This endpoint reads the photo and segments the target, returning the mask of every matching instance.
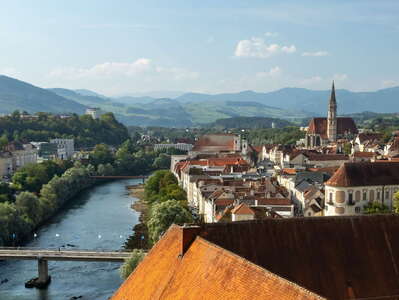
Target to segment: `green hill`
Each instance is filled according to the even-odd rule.
[[[40,88],[19,80],[2,75],[0,75],[0,113],[10,113],[16,110],[25,111],[30,113],[41,112],[64,113],[84,113],[86,107],[83,105],[69,99],[60,96],[48,90]]]

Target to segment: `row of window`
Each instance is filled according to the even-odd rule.
[[[377,189],[376,194],[376,200],[381,200],[381,197],[383,197],[382,200],[390,200],[390,191],[388,190],[385,191],[385,195],[383,195],[381,190]],[[374,190],[366,191],[368,190],[363,190],[362,195],[362,201],[373,200],[375,199],[368,199],[368,192],[370,192],[370,198],[374,198]],[[352,191],[348,191],[348,201],[349,203],[353,203],[354,201],[354,192]],[[333,202],[333,192],[330,192],[329,195],[329,202]],[[394,191],[395,194],[398,190],[397,187]]]

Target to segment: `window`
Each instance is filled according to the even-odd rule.
[[[348,196],[348,200],[350,203],[353,202],[353,193],[351,192],[349,192]]]
[[[381,195],[379,194],[381,194],[380,191],[377,191],[377,200],[380,200]]]
[[[332,203],[333,199],[333,194],[331,191],[329,194],[329,202]]]
[[[385,195],[385,199],[389,199],[389,191],[386,191]]]
[[[363,199],[362,197],[363,201],[365,201],[367,200],[367,191],[363,191]]]

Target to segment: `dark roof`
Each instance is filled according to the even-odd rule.
[[[390,185],[399,185],[399,162],[361,162],[359,163],[344,163],[325,184],[329,186],[345,187],[356,186],[367,186]]]
[[[366,142],[364,141],[369,141],[380,140],[383,136],[384,135],[380,133],[368,132],[358,133],[358,137],[361,143]]]
[[[351,299],[349,292],[357,299],[398,299],[399,291],[399,278],[397,268],[399,264],[399,215],[375,215],[373,216],[294,218],[288,219],[268,219],[260,221],[254,221],[219,224],[205,224],[200,235],[209,241],[242,257],[276,274],[331,300],[340,299]]]
[[[348,117],[338,117],[337,120],[337,134],[339,135],[343,135],[347,133],[353,134],[357,134],[358,132],[356,125],[353,119]],[[320,134],[325,140],[327,137],[327,118],[314,118],[309,122],[309,127],[307,133],[310,134]]]
[[[152,300],[166,299],[175,300],[198,299],[215,299],[280,300],[319,300],[324,299],[294,283],[284,279],[226,249],[211,242],[199,235],[201,228],[180,227],[173,225],[156,245],[152,249],[129,277],[114,294],[111,300],[131,300],[135,299]]]

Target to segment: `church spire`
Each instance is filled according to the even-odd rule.
[[[334,84],[334,80],[333,79],[332,86],[332,87],[330,99],[330,104],[334,103],[335,105],[336,103],[335,88]]]
[[[334,82],[333,80],[331,94],[328,107],[327,128],[327,136],[330,141],[336,141],[337,137],[337,107]]]

